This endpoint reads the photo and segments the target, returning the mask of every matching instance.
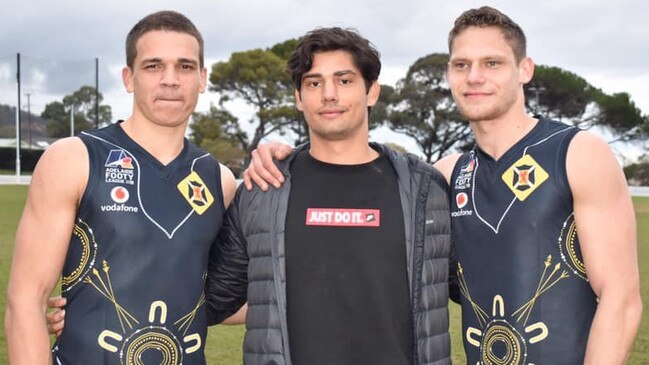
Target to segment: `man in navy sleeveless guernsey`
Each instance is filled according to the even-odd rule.
[[[127,65],[123,71],[124,84],[134,97],[133,115],[126,120],[99,130],[60,140],[47,150],[34,172],[25,209],[19,226],[9,286],[6,323],[11,364],[180,364],[205,364],[204,347],[207,325],[203,287],[209,251],[220,227],[224,210],[234,193],[235,181],[230,171],[184,138],[188,120],[206,83],[202,37],[190,20],[175,12],[163,11],[146,16],[130,31],[126,43]],[[46,300],[62,273],[62,293],[67,299],[65,329],[50,352],[44,310]]]
[[[526,55],[525,36],[520,27],[504,14],[490,7],[467,10],[457,19],[449,37],[448,81],[457,105],[468,120],[476,137],[477,146],[467,154],[447,156],[436,163],[450,184],[452,233],[458,264],[459,295],[462,306],[464,346],[469,364],[623,364],[638,328],[642,309],[640,297],[633,208],[621,169],[607,145],[594,135],[542,117],[532,118],[525,113],[523,85],[532,79],[534,64]],[[248,186],[251,178],[263,186],[262,178],[277,186],[283,177],[271,162],[270,155],[281,158],[290,148],[273,145],[260,148],[255,156],[264,158],[252,164],[257,168],[244,174]]]
[[[435,164],[449,179],[451,190],[451,221],[458,262],[458,277],[461,294],[464,346],[469,363],[551,364],[622,364],[628,354],[639,324],[641,307],[633,209],[622,171],[606,143],[594,135],[546,118],[527,116],[522,86],[532,79],[534,64],[526,55],[526,40],[522,29],[506,15],[489,6],[465,11],[456,21],[449,35],[448,81],[454,98],[463,115],[468,119],[478,145],[468,153],[446,157]]]
[[[245,364],[345,365],[350,364],[396,365],[407,364],[450,364],[450,341],[448,331],[448,298],[447,279],[450,249],[450,231],[447,186],[442,175],[417,157],[398,154],[381,145],[368,143],[368,112],[378,99],[380,88],[377,81],[381,66],[378,53],[369,42],[355,32],[338,28],[321,28],[305,34],[287,63],[296,88],[295,95],[298,107],[303,112],[309,128],[310,144],[299,148],[279,166],[289,176],[282,188],[269,191],[239,189],[225,219],[219,242],[210,261],[207,279],[206,296],[211,308],[231,313],[241,302],[225,303],[219,299],[236,292],[249,300],[243,351]],[[238,287],[229,286],[235,276],[241,280]]]

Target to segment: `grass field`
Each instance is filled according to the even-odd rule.
[[[632,365],[649,364],[649,198],[634,198],[634,203],[638,226],[638,242],[641,282],[641,291],[645,308],[638,336],[628,363]],[[0,304],[2,318],[4,318],[5,296],[15,231],[24,203],[27,187],[23,186],[6,185],[0,187]],[[208,364],[228,365],[241,363],[241,343],[243,336],[243,326],[217,326],[210,329],[206,346],[207,350],[206,354]],[[451,311],[453,362],[457,364],[465,363],[461,341],[459,307],[452,303]],[[0,364],[7,364],[6,345],[3,324],[0,336]]]

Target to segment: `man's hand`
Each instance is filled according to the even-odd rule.
[[[244,183],[247,190],[252,190],[253,182],[260,187],[263,191],[267,191],[269,187],[268,183],[272,184],[275,188],[279,188],[284,181],[284,177],[282,173],[273,162],[273,158],[280,160],[284,159],[292,152],[292,148],[287,144],[280,142],[270,142],[259,145],[251,154],[252,158],[250,164],[243,174]]]
[[[64,327],[65,310],[64,307],[67,302],[65,298],[59,296],[57,297],[50,297],[47,302],[48,308],[53,310],[48,313],[46,317],[47,323],[48,333],[52,335],[60,336]]]

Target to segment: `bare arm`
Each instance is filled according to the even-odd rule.
[[[223,321],[221,324],[232,325],[238,325],[245,324],[245,321],[248,307],[246,302],[235,314],[234,314]]]
[[[233,174],[229,168],[224,165],[220,164],[221,180],[225,208],[227,209],[233,198],[236,191],[237,186],[236,181]]]
[[[26,203],[17,232],[14,253],[8,287],[8,295],[5,322],[10,362],[15,365],[26,364],[51,364],[51,356],[45,314],[47,299],[55,286],[61,273],[74,223],[78,203],[86,184],[88,173],[88,159],[86,150],[79,138],[68,138],[53,144],[43,155],[34,172]]]
[[[600,139],[589,133],[581,132],[572,140],[566,161],[569,184],[572,191],[576,225],[587,274],[592,288],[599,300],[598,305],[590,331],[585,358],[585,364],[624,364],[639,326],[642,308],[639,290],[639,279],[635,219],[632,204],[624,176],[617,161],[607,145]]]
[[[461,156],[461,154],[452,154],[444,157],[439,160],[432,165],[441,172],[445,178],[448,184],[450,184],[450,180],[452,173],[454,167],[458,160]]]
[[[292,149],[288,144],[277,142],[270,142],[268,143],[260,144],[251,154],[252,159],[250,164],[243,174],[244,183],[247,190],[252,190],[253,182],[259,186],[264,191],[268,191],[268,183],[272,184],[275,188],[279,188],[284,181],[284,176],[274,163],[273,158],[281,160],[285,158],[291,153]]]

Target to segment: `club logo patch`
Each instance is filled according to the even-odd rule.
[[[347,209],[325,208],[307,208],[306,217],[306,226],[328,226],[351,227],[380,227],[380,210],[376,209]]]
[[[214,199],[211,193],[204,182],[196,172],[192,172],[176,186],[180,192],[185,198],[192,208],[200,215],[204,213],[213,203]]]
[[[549,175],[530,155],[524,155],[502,174],[502,178],[505,183],[520,201],[524,201],[530,195],[541,185],[548,179]]]
[[[121,186],[117,186],[112,189],[110,194],[113,201],[117,203],[125,203],[129,198],[129,193],[127,189]]]
[[[130,158],[124,150],[118,149],[114,149],[110,151],[105,164],[106,167],[119,167],[123,169],[133,169],[132,159]]]
[[[476,164],[476,160],[472,152],[471,154],[469,162],[462,166],[457,177],[455,181],[455,189],[460,190],[467,189],[471,187],[471,181]]]
[[[110,151],[105,164],[105,183],[113,183],[133,185],[134,183],[134,171],[133,160],[124,149],[114,149]]]

